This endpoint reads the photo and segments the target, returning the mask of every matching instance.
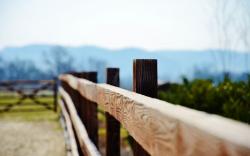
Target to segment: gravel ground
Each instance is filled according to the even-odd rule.
[[[12,121],[0,120],[0,156],[65,156],[65,145],[64,141],[63,132],[57,123],[45,121],[34,122],[22,121]]]

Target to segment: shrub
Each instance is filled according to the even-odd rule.
[[[185,77],[182,84],[170,84],[166,89],[158,91],[158,98],[167,101],[171,103],[178,104],[191,108],[211,113],[217,114],[234,119],[248,123],[250,123],[250,77],[246,82],[240,81],[242,82],[234,82],[227,78],[223,79],[225,80],[216,85],[210,80],[196,79],[189,82]]]

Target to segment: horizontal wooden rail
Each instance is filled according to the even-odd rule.
[[[175,105],[159,100],[145,96],[106,84],[96,84],[84,79],[80,79],[70,75],[61,75],[59,80],[66,82],[74,89],[79,91],[81,95],[91,101],[95,102],[103,107],[108,112],[116,118],[129,132],[134,139],[148,152],[152,155],[196,155],[249,155],[250,151],[250,126],[239,122],[216,115],[209,114],[177,105]]]
[[[76,141],[74,135],[73,129],[69,115],[67,112],[67,110],[66,110],[64,102],[61,100],[60,99],[59,104],[61,108],[62,114],[64,118],[67,129],[67,131],[69,135],[69,144],[70,142],[72,156],[79,156],[77,149],[77,146]]]
[[[71,118],[71,120],[75,129],[77,136],[78,139],[82,149],[83,150],[85,155],[90,156],[100,156],[100,154],[96,147],[94,145],[89,138],[85,128],[82,122],[77,114],[77,112],[75,108],[72,100],[68,94],[63,88],[59,88],[59,92],[62,97],[65,101],[65,103],[69,111],[69,114]]]

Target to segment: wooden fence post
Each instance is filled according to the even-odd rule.
[[[157,97],[157,60],[153,59],[135,59],[133,63],[133,91],[150,97],[155,98]],[[133,138],[132,140],[132,144],[133,152],[135,156],[147,156],[149,155],[148,152],[143,149],[139,143],[137,143]]]
[[[105,112],[106,120],[106,155],[109,156],[120,156],[120,123],[111,115],[107,112]],[[106,73],[106,83],[112,85],[119,87],[120,82],[119,75],[119,68],[107,68]]]
[[[87,99],[80,94],[79,95],[79,116],[82,122],[86,128],[86,130],[88,130],[87,125],[88,127],[88,113],[87,115],[88,108],[87,110],[88,106],[87,108],[88,103]],[[86,72],[82,72],[78,75],[79,77],[80,78],[87,79],[87,74]]]
[[[98,112],[97,107],[97,103],[90,101],[84,98],[82,98],[83,103],[82,101],[80,108],[81,108],[81,117],[86,127],[86,129],[88,133],[89,137],[98,149],[98,115],[97,117]],[[97,83],[97,72],[83,72],[82,74],[82,78],[84,78],[95,83]]]
[[[75,99],[76,101],[75,96],[75,90],[69,86],[66,82],[61,81],[61,85],[63,88],[69,95],[72,100],[75,107],[77,110],[77,106],[75,105],[77,105]],[[79,141],[77,137],[76,131],[74,126],[71,128],[73,128],[74,136],[76,141],[77,147],[78,152],[79,156],[84,156],[84,152],[83,152]],[[76,73],[74,72],[69,72],[65,74],[70,74],[74,75]],[[68,113],[69,113],[67,106],[65,106]],[[65,104],[65,101],[64,102]]]
[[[54,111],[57,112],[58,97],[58,79],[56,76],[54,79],[53,89],[54,95]]]
[[[78,114],[79,114],[79,109],[80,111],[79,107],[80,103],[79,101],[79,97],[80,93],[76,90],[72,88],[71,89],[70,93],[71,97],[71,98],[73,102]],[[69,72],[69,74],[73,75],[71,76],[79,77],[79,73],[77,72]]]

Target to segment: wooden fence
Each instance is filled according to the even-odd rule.
[[[4,102],[6,106],[2,109],[0,109],[0,112],[4,112],[9,111],[15,106],[20,105],[22,105],[24,100],[29,99],[33,102],[31,103],[44,106],[46,109],[50,109],[56,111],[57,105],[57,89],[58,89],[57,85],[57,81],[56,79],[54,80],[16,80],[0,81],[0,99],[5,99],[4,101],[8,100],[6,99],[11,99],[15,98],[18,99],[17,102],[13,103],[8,103]],[[53,107],[51,107],[48,103],[40,101],[39,98],[43,97],[47,97],[48,95],[49,97],[53,96],[54,102]],[[39,93],[44,91],[48,92],[48,91],[52,92],[52,96],[51,94],[39,94]]]
[[[64,74],[60,76],[61,85],[59,92],[62,98],[60,104],[70,136],[71,147],[73,155],[91,155],[95,156],[100,155],[98,148],[98,133],[97,106],[101,107],[106,113],[107,125],[106,152],[108,156],[120,156],[120,123],[125,127],[133,139],[132,144],[133,151],[135,156],[152,155],[156,156],[175,155],[195,155],[199,156],[224,155],[250,155],[250,126],[239,122],[216,115],[206,113],[181,106],[172,104],[156,99],[157,93],[157,60],[135,60],[133,63],[133,92],[119,88],[119,69],[115,68],[107,68],[107,84],[97,84],[97,72],[88,72]]]

